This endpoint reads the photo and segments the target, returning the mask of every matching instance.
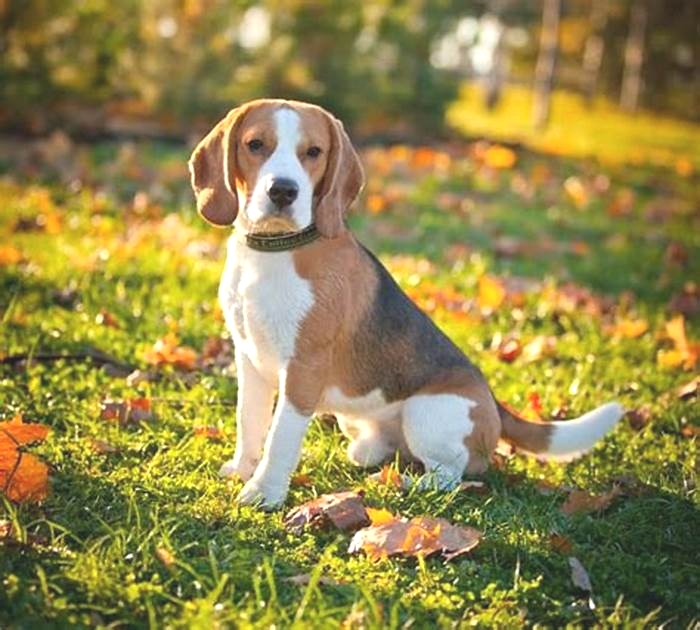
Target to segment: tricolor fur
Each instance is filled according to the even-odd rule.
[[[349,442],[348,455],[358,465],[373,466],[400,454],[423,463],[427,475],[421,483],[447,489],[454,487],[465,473],[483,472],[500,437],[511,441],[522,450],[544,458],[568,459],[584,453],[618,421],[623,409],[613,402],[572,421],[537,424],[527,422],[496,402],[481,372],[405,295],[379,261],[345,227],[344,215],[364,184],[360,161],[339,121],[319,107],[292,101],[260,100],[231,111],[194,150],[190,165],[199,212],[213,224],[235,226],[218,295],[235,344],[239,384],[235,457],[221,468],[222,475],[239,475],[246,483],[238,500],[274,508],[285,500],[291,475],[297,465],[308,423],[315,412],[334,413]],[[290,251],[262,252],[247,246],[242,234],[302,230],[314,221],[323,238]]]

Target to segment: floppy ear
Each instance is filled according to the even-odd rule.
[[[364,173],[360,160],[345,131],[342,123],[329,114],[327,114],[330,125],[331,135],[331,144],[325,173],[317,196],[318,200],[315,212],[315,223],[320,233],[327,238],[334,238],[345,229],[344,222],[344,215],[361,190],[364,184]]]
[[[207,221],[219,227],[230,226],[235,220],[238,210],[238,200],[235,185],[236,153],[236,144],[237,131],[247,107],[243,106],[230,111],[224,119],[219,122],[197,146],[190,157],[189,166],[192,187],[195,193],[198,212]]]

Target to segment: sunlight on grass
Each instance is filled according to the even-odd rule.
[[[611,163],[650,164],[670,167],[682,175],[700,169],[700,125],[648,113],[640,113],[634,116],[627,114],[603,98],[598,98],[590,109],[586,107],[581,97],[569,92],[555,91],[552,98],[550,123],[544,132],[534,131],[532,124],[532,92],[529,86],[510,86],[504,92],[500,104],[492,111],[487,111],[480,88],[467,84],[461,89],[459,99],[448,108],[446,119],[451,126],[468,136],[486,136],[502,140],[524,142],[533,148],[555,154],[581,157],[594,156],[602,161]]]

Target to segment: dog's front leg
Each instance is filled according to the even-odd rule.
[[[318,374],[302,370],[291,373],[284,373],[280,380],[280,392],[271,427],[266,440],[262,459],[253,476],[244,486],[238,498],[240,504],[257,504],[266,509],[274,509],[283,503],[288,493],[290,478],[300,459],[303,441],[312,415],[321,394],[321,380]],[[301,389],[303,396],[297,394]]]
[[[238,383],[238,392],[236,414],[236,444],[233,459],[223,464],[219,472],[219,476],[226,477],[238,476],[245,482],[251,478],[261,458],[264,444],[272,418],[272,409],[274,397],[274,387],[266,381],[243,352],[236,350],[236,360]]]

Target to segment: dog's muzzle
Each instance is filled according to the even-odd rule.
[[[297,198],[299,190],[298,184],[293,180],[286,178],[275,178],[270,181],[267,187],[266,191],[269,198],[278,210],[283,210],[292,204]]]

